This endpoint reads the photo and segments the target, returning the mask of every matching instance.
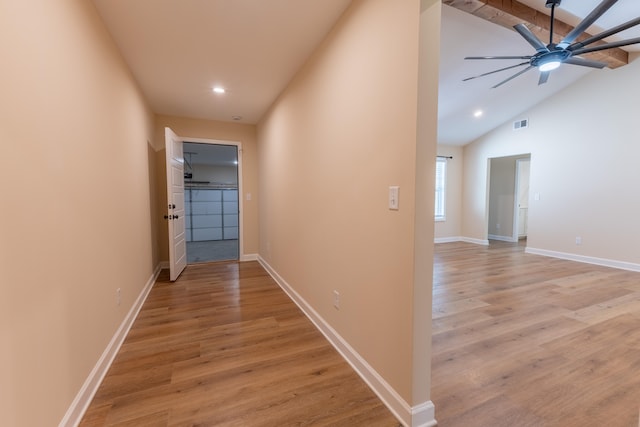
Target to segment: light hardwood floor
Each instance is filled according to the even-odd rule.
[[[640,391],[640,273],[625,271],[527,254],[523,245],[494,242],[488,247],[464,243],[436,244],[433,311],[432,397],[440,427],[519,427],[534,426],[557,427],[635,427],[639,425]]]
[[[154,287],[82,421],[81,426],[344,426],[399,426],[397,420],[262,268],[257,262],[190,265],[175,284],[169,283],[167,275],[163,273]]]

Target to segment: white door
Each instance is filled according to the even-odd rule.
[[[170,277],[170,281],[175,281],[186,266],[185,213],[184,182],[184,168],[183,143],[171,129],[167,127],[165,131],[166,164],[167,176],[167,190],[168,212],[166,217],[168,222]]]

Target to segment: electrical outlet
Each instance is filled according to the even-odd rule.
[[[118,288],[116,291],[116,298],[117,306],[120,306],[121,302],[121,288]]]
[[[334,290],[333,293],[333,304],[336,309],[339,309],[340,307],[340,295],[338,291]]]
[[[582,245],[582,237],[578,236],[575,239],[576,246],[577,245]]]
[[[500,224],[498,224],[500,223],[496,224],[496,229],[499,230],[500,230]]]

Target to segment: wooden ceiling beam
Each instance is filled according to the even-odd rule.
[[[536,36],[546,44],[549,40],[550,22],[549,16],[515,0],[443,0],[443,3],[514,31],[513,26],[523,22]],[[618,48],[614,48],[583,55],[587,58],[605,63],[612,69],[628,64],[628,52]],[[556,18],[554,25],[554,41],[558,42],[571,31],[574,27],[561,21]],[[583,40],[591,36],[584,32],[577,40]],[[599,41],[592,45],[595,46],[606,42]]]

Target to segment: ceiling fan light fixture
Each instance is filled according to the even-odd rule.
[[[560,4],[562,0],[546,0],[545,6],[551,9],[549,29],[549,43],[545,44],[536,36],[528,26],[523,23],[518,24],[513,27],[536,51],[533,55],[511,56],[468,56],[463,59],[487,59],[491,60],[524,59],[528,61],[462,79],[464,82],[514,68],[527,66],[491,88],[497,88],[532,69],[536,68],[540,70],[538,85],[544,84],[549,80],[550,71],[557,69],[562,63],[600,69],[604,68],[608,63],[584,59],[579,55],[632,45],[640,44],[640,37],[632,38],[614,42],[591,45],[594,43],[634,27],[640,25],[640,17],[635,18],[592,36],[584,32],[619,0],[602,0],[583,20],[567,33],[559,43],[554,43],[553,39],[555,18],[555,10]],[[581,41],[576,42],[582,35]]]
[[[560,66],[562,62],[558,60],[551,60],[551,61],[543,63],[539,65],[539,68],[541,72],[546,72],[551,71],[556,69]]]

